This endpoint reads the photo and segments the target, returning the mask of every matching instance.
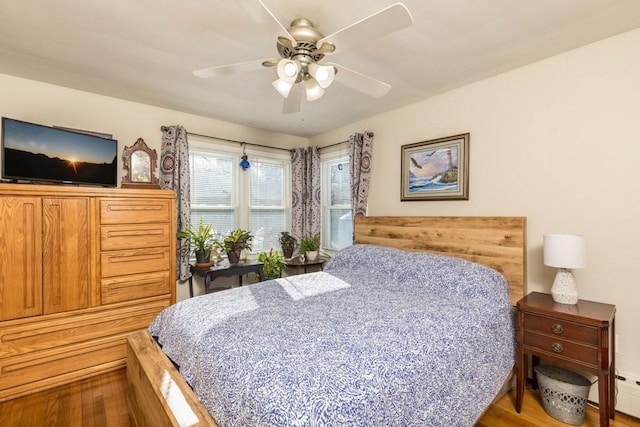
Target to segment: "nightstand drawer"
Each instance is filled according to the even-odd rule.
[[[597,347],[593,346],[585,345],[575,342],[533,332],[524,331],[524,345],[528,347],[537,349],[551,354],[597,366],[598,358]]]
[[[524,318],[524,330],[553,336],[559,339],[565,339],[577,341],[595,346],[598,344],[598,328],[581,325],[561,320],[525,313]]]

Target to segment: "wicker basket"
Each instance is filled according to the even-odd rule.
[[[542,403],[546,412],[553,417],[563,422],[573,425],[581,425],[584,421],[587,399],[591,384],[589,380],[579,374],[557,367],[545,365],[538,365],[534,369],[537,376]]]

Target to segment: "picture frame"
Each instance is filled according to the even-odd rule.
[[[160,189],[159,181],[156,175],[157,161],[157,151],[148,147],[142,138],[138,138],[135,144],[129,147],[125,146],[123,153],[123,168],[126,172],[122,179],[121,188],[149,188]]]
[[[465,133],[452,136],[403,145],[401,149],[401,201],[469,200],[469,151],[470,133]]]

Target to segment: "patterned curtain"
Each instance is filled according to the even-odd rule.
[[[351,189],[352,209],[354,221],[356,216],[366,216],[367,210],[367,205],[370,182],[370,177],[372,153],[373,133],[366,130],[364,134],[358,133],[351,135],[349,139],[350,161]]]
[[[187,133],[183,126],[162,126],[162,136],[160,170],[160,188],[174,190],[176,195],[176,214],[178,231],[184,231],[188,226],[191,214],[190,201],[190,172]],[[181,249],[181,240],[177,240],[177,263],[176,274],[178,279],[182,281],[186,280],[190,277],[189,254]]]
[[[292,171],[292,235],[299,241],[304,236],[315,233],[320,233],[321,229],[321,190],[320,155],[318,147],[310,147],[305,149],[299,148],[291,151]]]

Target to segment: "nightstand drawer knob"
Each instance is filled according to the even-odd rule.
[[[552,346],[552,350],[556,353],[561,353],[564,349],[562,345],[563,344],[557,343],[553,343]]]
[[[554,324],[551,329],[554,334],[562,334],[564,330],[563,329],[562,325],[558,324]]]

